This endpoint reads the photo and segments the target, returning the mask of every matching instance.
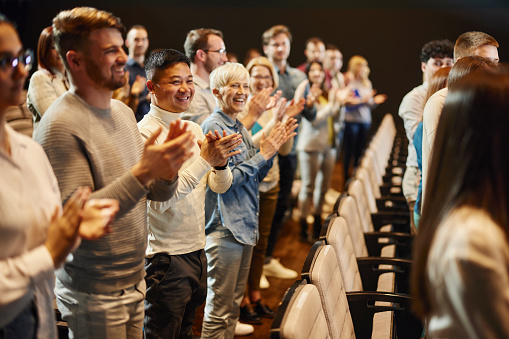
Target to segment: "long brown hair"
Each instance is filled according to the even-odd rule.
[[[509,238],[508,206],[509,200],[509,158],[507,154],[509,139],[507,128],[509,124],[509,74],[506,70],[480,69],[464,77],[449,87],[449,92],[439,122],[430,165],[421,221],[414,249],[414,264],[412,274],[412,293],[415,299],[414,308],[422,318],[431,313],[432,297],[427,270],[427,260],[434,236],[440,224],[453,209],[466,205],[483,209],[501,228]]]
[[[53,69],[54,65],[51,64],[49,56],[52,48],[53,48],[53,39],[52,35],[53,31],[53,27],[49,26],[42,30],[39,38],[37,52],[38,67],[41,69],[44,69],[48,71],[53,75],[55,75]]]
[[[439,90],[445,88],[447,85],[447,81],[450,70],[451,72],[451,67],[442,67],[434,73],[430,80],[428,82],[428,88],[425,102],[435,93]]]

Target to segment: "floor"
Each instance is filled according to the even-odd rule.
[[[284,226],[274,252],[274,257],[279,259],[284,266],[300,272],[311,245],[303,243],[299,241],[299,225],[296,219],[298,213],[295,209],[292,216]],[[296,280],[271,278],[269,276],[270,287],[266,290],[262,290],[262,299],[271,309],[276,310],[286,291],[292,284]],[[343,189],[344,182],[342,166],[339,162],[335,167],[331,188],[326,197],[327,205],[324,209],[324,218],[328,214],[327,209],[331,210],[333,205],[339,194]],[[272,319],[262,318],[262,325],[254,325],[255,329],[254,333],[248,336],[235,338],[261,339],[264,338],[270,338],[269,333],[272,322]],[[201,325],[203,317],[203,306],[198,309],[193,329],[195,337],[199,337],[201,329]]]

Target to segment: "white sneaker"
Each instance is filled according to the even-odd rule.
[[[264,274],[261,275],[260,283],[259,285],[260,289],[268,289],[270,287],[270,283],[269,282]]]
[[[298,273],[295,271],[288,268],[285,268],[279,261],[279,259],[274,259],[273,257],[269,263],[270,264],[265,264],[263,267],[263,274],[266,276],[284,279],[294,279],[298,277]]]
[[[241,322],[237,322],[234,333],[235,336],[244,336],[252,334],[254,332],[254,328],[252,325],[240,323]]]

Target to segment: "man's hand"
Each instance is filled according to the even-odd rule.
[[[241,144],[242,135],[235,133],[227,135],[225,130],[222,137],[216,129],[213,134],[210,130],[203,141],[197,141],[201,151],[200,155],[213,167],[222,166],[226,165],[229,158],[234,156],[240,154],[241,150],[233,151],[237,146]]]
[[[193,144],[193,137],[191,133],[187,131],[187,125],[185,122],[181,127],[180,119],[171,123],[169,132],[164,143],[156,146],[155,142],[160,134],[162,129],[160,128],[149,137],[145,143],[142,158],[131,170],[133,174],[145,187],[151,180],[160,178],[169,182],[174,179],[183,163],[192,156],[191,148]]]
[[[110,226],[119,210],[119,204],[117,200],[113,199],[92,199],[86,202],[81,212],[81,222],[79,228],[79,235],[83,238],[89,240],[95,240],[112,231]]]

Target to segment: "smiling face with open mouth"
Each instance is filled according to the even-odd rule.
[[[159,107],[173,113],[182,113],[188,109],[195,92],[192,74],[189,67],[186,63],[180,62],[174,64],[162,71],[160,75],[150,81],[153,84],[147,84],[151,92],[154,93],[154,104]]]
[[[243,111],[249,95],[249,81],[247,77],[243,79],[237,79],[232,81],[221,89],[219,92],[220,98],[220,107],[223,112],[229,115],[234,115]]]

